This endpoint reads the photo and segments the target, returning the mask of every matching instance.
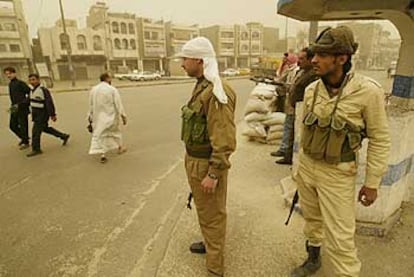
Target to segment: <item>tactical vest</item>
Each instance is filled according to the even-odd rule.
[[[210,143],[207,127],[207,120],[206,116],[200,113],[189,107],[189,105],[185,105],[182,109],[182,127],[181,138],[184,143],[189,146],[198,145],[209,145]]]
[[[45,108],[45,95],[42,87],[40,86],[39,86],[31,93],[30,98],[30,105],[32,108],[43,109]]]
[[[356,161],[356,151],[360,148],[364,135],[363,129],[335,115],[343,92],[343,88],[347,82],[347,78],[343,83],[338,94],[332,113],[327,117],[323,118],[317,116],[314,112],[314,110],[319,91],[319,82],[316,87],[310,112],[305,117],[303,122],[304,126],[302,137],[302,145],[304,153],[316,160],[323,160],[330,164],[336,164],[342,162]]]

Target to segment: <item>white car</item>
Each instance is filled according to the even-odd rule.
[[[159,80],[161,79],[161,75],[160,74],[148,71],[144,71],[139,73],[131,74],[131,76],[129,76],[129,80],[134,81],[144,81],[155,80]]]
[[[224,70],[222,73],[223,76],[227,77],[231,77],[239,75],[239,71],[235,69],[231,68],[227,68],[229,69]]]
[[[115,74],[114,77],[115,78],[119,80],[129,80],[130,78],[133,74],[134,73],[125,73],[123,74]]]

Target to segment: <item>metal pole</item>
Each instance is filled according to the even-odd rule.
[[[63,28],[63,32],[65,36],[65,39],[67,39],[67,48],[68,64],[72,82],[72,87],[75,87],[76,85],[76,80],[74,68],[72,62],[72,51],[69,37],[67,33],[66,24],[65,20],[63,7],[62,2],[62,0],[59,0],[60,9],[62,24]]]
[[[318,22],[316,21],[312,21],[310,22],[309,37],[309,44],[312,44],[315,40],[317,36],[318,32]]]
[[[286,51],[290,50],[288,48],[288,17],[286,17],[285,26],[285,33],[286,47]]]

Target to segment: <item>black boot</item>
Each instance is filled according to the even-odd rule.
[[[306,245],[306,249],[308,253],[308,259],[300,266],[294,269],[291,274],[291,277],[303,277],[310,276],[317,272],[320,268],[321,266],[320,247],[309,246],[307,240]]]
[[[206,248],[204,242],[196,242],[198,243],[193,243],[190,247],[190,249],[191,253],[196,254],[206,254]]]

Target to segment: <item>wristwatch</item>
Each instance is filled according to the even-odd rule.
[[[214,180],[218,180],[218,178],[215,174],[211,173],[208,173],[208,177]]]

